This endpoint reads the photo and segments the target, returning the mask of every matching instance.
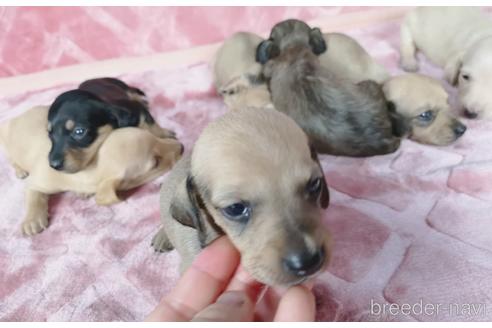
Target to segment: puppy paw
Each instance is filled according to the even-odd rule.
[[[28,172],[21,169],[16,169],[15,173],[16,177],[20,179],[24,179],[28,177],[29,175],[29,173]]]
[[[96,204],[100,205],[101,206],[108,206],[121,202],[121,200],[114,192],[110,193],[103,193],[100,192],[96,193],[95,198]]]
[[[83,199],[87,199],[93,196],[95,194],[91,193],[75,193],[76,196]]]
[[[30,236],[34,235],[39,233],[48,227],[48,218],[46,217],[37,217],[39,218],[27,219],[22,223],[22,230],[23,234]]]
[[[161,228],[158,233],[154,236],[150,245],[154,248],[155,252],[167,252],[173,250],[174,248],[170,241],[169,240],[166,233],[165,232],[164,228]]]
[[[401,59],[400,61],[400,65],[403,69],[404,70],[408,72],[417,72],[419,69],[419,65],[416,59],[414,58],[410,58],[412,59]]]
[[[176,133],[174,131],[166,129],[161,129],[163,130],[162,132],[162,136],[159,138],[169,138],[176,139]]]
[[[232,95],[236,94],[249,87],[250,87],[250,83],[248,79],[244,76],[240,76],[233,79],[228,83],[226,85],[219,89],[219,93],[223,96]]]
[[[20,179],[24,179],[29,176],[29,173],[16,164],[13,164],[13,165],[15,172],[16,177]]]

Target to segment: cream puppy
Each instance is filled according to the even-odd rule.
[[[190,155],[186,155],[178,162],[161,189],[161,209],[162,227],[152,240],[155,251],[168,251],[175,248],[182,257],[181,272],[186,269],[200,250],[222,234],[226,234],[241,254],[241,264],[258,281],[271,285],[287,285],[298,284],[323,270],[329,259],[330,253],[329,237],[322,223],[322,211],[329,205],[329,194],[322,170],[315,151],[309,144],[307,136],[291,118],[271,108],[250,108],[244,107],[228,112],[206,127],[198,139]]]
[[[76,173],[68,173],[56,170],[50,167],[48,157],[51,145],[47,130],[49,108],[45,106],[38,106],[0,126],[0,143],[5,150],[7,157],[16,171],[17,177],[26,179],[26,213],[22,226],[22,231],[29,236],[40,232],[48,226],[48,201],[49,195],[66,191],[70,191],[85,195],[95,194],[96,203],[100,205],[109,205],[121,201],[117,194],[117,190],[126,190],[134,188],[158,177],[168,171],[181,156],[183,147],[177,140],[169,138],[163,139],[156,137],[147,130],[131,127],[117,129],[111,132],[99,149],[95,160],[84,169]]]
[[[229,109],[234,109],[244,107],[272,107],[270,96],[266,83],[261,78],[261,65],[255,61],[256,47],[264,39],[255,34],[247,32],[237,32],[227,39],[219,49],[216,55],[214,65],[214,78],[217,91],[224,97],[224,101]]]
[[[409,73],[391,78],[384,83],[383,90],[385,97],[395,105],[396,110],[402,118],[406,131],[407,137],[417,142],[426,144],[443,146],[448,145],[462,136],[466,130],[466,126],[457,120],[451,112],[448,102],[448,95],[440,82],[432,78],[418,74]]]
[[[401,66],[408,71],[418,71],[418,63],[415,56],[418,49],[435,64],[443,68],[447,81],[453,85],[457,85],[461,102],[465,109],[464,114],[469,118],[492,118],[492,94],[489,90],[492,83],[492,22],[480,9],[472,7],[423,7],[412,10],[406,17],[401,27],[401,42],[400,46],[401,58]]]

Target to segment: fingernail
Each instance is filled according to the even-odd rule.
[[[217,303],[225,304],[235,306],[241,306],[245,303],[246,299],[246,295],[242,292],[236,291],[229,291],[231,292],[226,292],[219,297],[216,302]]]

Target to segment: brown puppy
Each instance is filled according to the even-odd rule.
[[[16,170],[17,177],[26,178],[26,198],[27,212],[22,225],[23,232],[29,236],[40,232],[48,226],[48,195],[66,191],[71,191],[82,194],[96,194],[96,202],[101,205],[109,205],[120,201],[116,193],[117,190],[126,190],[131,189],[157,178],[172,167],[176,160],[180,158],[182,151],[182,145],[174,139],[159,139],[146,130],[135,128],[124,128],[113,131],[102,144],[98,152],[96,161],[85,169],[73,174],[69,174],[58,171],[50,167],[47,158],[51,145],[45,128],[47,124],[48,107],[39,106],[34,108],[4,124],[0,128],[0,142],[4,147],[8,158]]]
[[[191,156],[185,156],[175,166],[161,190],[161,214],[163,226],[153,240],[153,247],[158,251],[167,251],[176,248],[182,258],[181,270],[186,269],[200,250],[220,235],[226,233],[241,254],[242,266],[258,280],[269,285],[288,285],[300,283],[323,269],[329,258],[329,240],[321,222],[322,209],[328,206],[329,196],[323,173],[314,151],[309,145],[307,137],[292,119],[274,109],[264,108],[241,108],[234,111],[230,111],[206,127],[196,143]]]
[[[373,81],[365,81],[357,84],[336,75],[321,65],[317,56],[327,50],[322,34],[317,28],[312,29],[302,21],[288,20],[275,25],[268,40],[262,42],[257,48],[257,59],[264,64],[263,73],[268,80],[272,98],[275,108],[291,116],[306,132],[319,152],[335,155],[356,156],[370,156],[394,152],[400,146],[399,132],[397,128],[398,115],[390,110],[379,85]]]
[[[466,130],[466,126],[460,122],[452,115],[448,102],[448,94],[439,81],[423,75],[411,73],[394,77],[385,82],[383,89],[387,99],[394,104],[398,113],[402,115],[406,129],[406,133],[409,138],[420,143],[443,146],[448,145],[456,140],[464,134]]]
[[[227,39],[219,49],[215,57],[214,68],[214,78],[217,90],[224,98],[225,103],[229,109],[233,109],[245,107],[259,107],[272,106],[270,95],[266,84],[261,75],[261,66],[255,59],[257,46],[264,39],[255,34],[247,32],[237,32]]]

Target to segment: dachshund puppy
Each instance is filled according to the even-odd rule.
[[[217,52],[214,65],[214,74],[216,86],[219,93],[224,97],[224,101],[229,109],[244,107],[258,107],[273,106],[268,88],[261,74],[261,66],[255,59],[257,47],[264,39],[255,34],[247,32],[237,32],[224,42]],[[323,33],[323,40],[330,45],[330,50],[319,55],[321,65],[329,69],[334,73],[356,83],[366,80],[372,80],[381,83],[390,76],[383,66],[376,62],[358,42],[345,34],[337,33]]]
[[[66,191],[71,191],[81,194],[95,194],[96,203],[100,205],[109,205],[120,201],[116,191],[132,189],[156,178],[168,171],[181,156],[183,149],[182,145],[174,139],[164,139],[158,138],[146,130],[137,128],[125,128],[116,130],[110,133],[97,152],[96,160],[83,170],[76,173],[70,174],[53,169],[46,159],[51,147],[50,140],[45,129],[47,122],[49,108],[44,106],[36,107],[0,126],[0,141],[5,149],[8,159],[16,170],[17,176],[26,179],[26,214],[22,226],[22,231],[29,236],[40,232],[48,226],[48,201],[49,195]]]
[[[399,119],[398,115],[390,110],[379,85],[373,81],[366,81],[356,84],[335,74],[321,65],[318,56],[326,51],[326,46],[321,32],[316,28],[312,29],[302,21],[294,20],[286,20],[274,26],[269,39],[259,44],[257,51],[257,60],[264,64],[263,73],[268,80],[272,98],[275,108],[291,116],[307,134],[318,152],[330,154],[359,157],[386,154],[396,151],[400,144],[399,134],[395,124]]]
[[[395,105],[397,111],[404,119],[404,124],[406,127],[406,133],[409,138],[415,141],[426,144],[442,146],[448,145],[460,138],[466,132],[466,126],[459,121],[452,115],[448,102],[448,94],[439,81],[423,75],[410,73],[403,75],[394,77],[385,82],[383,89],[387,99]]]
[[[222,234],[226,234],[241,253],[242,265],[258,281],[271,285],[290,285],[300,283],[323,269],[328,261],[330,253],[329,238],[321,223],[322,210],[328,207],[329,196],[322,169],[317,159],[316,152],[309,145],[307,136],[291,118],[271,108],[252,108],[243,107],[227,113],[206,127],[196,143],[191,155],[183,157],[171,172],[161,190],[161,207],[162,227],[153,239],[152,244],[156,251],[166,251],[176,248],[182,258],[181,271],[186,269],[200,250]]]
[[[147,101],[143,92],[138,89],[128,86],[122,81],[111,78],[101,78],[86,81],[81,84],[78,89],[67,91],[56,98],[50,108],[48,116],[48,131],[52,145],[49,155],[49,163],[52,168],[69,173],[74,173],[86,167],[94,158],[100,146],[113,129],[131,126],[145,128],[158,137],[162,138],[175,137],[174,132],[164,129],[157,125],[148,110]]]
[[[406,17],[401,27],[400,51],[401,55],[401,66],[407,71],[418,71],[418,63],[415,55],[417,50],[421,51],[430,61],[444,69],[446,80],[458,88],[460,100],[464,108],[464,115],[469,118],[492,118],[492,95],[489,91],[492,80],[492,21],[480,9],[472,7],[422,7],[412,10]]]
[[[237,32],[227,39],[219,49],[215,57],[214,70],[214,78],[217,90],[224,98],[225,103],[229,109],[248,107],[259,107],[272,106],[269,92],[266,84],[261,75],[261,65],[255,61],[256,49],[263,38],[255,34],[247,32]]]

